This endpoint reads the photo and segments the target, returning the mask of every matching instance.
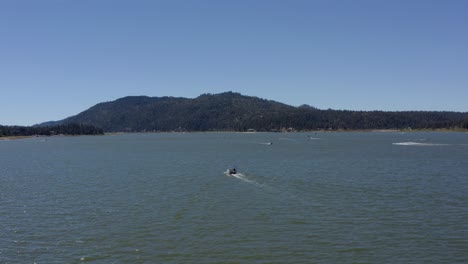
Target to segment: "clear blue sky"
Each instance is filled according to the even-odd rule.
[[[100,102],[113,100],[129,95],[196,97],[200,94],[233,91],[295,105],[307,104],[324,109],[375,110],[431,110],[468,111],[468,0],[444,0],[437,1],[423,0],[304,0],[212,0],[121,1],[115,0],[0,0],[0,125],[29,125],[50,120],[58,120],[78,113]]]

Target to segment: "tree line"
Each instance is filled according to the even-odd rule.
[[[92,125],[86,124],[78,124],[75,123],[71,124],[66,124],[51,126],[0,126],[0,137],[5,136],[32,136],[39,135],[43,136],[60,135],[99,135],[103,134],[103,130]]]

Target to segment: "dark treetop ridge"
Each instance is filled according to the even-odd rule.
[[[25,136],[42,135],[46,136],[55,135],[98,135],[103,134],[103,130],[92,125],[69,123],[71,124],[63,124],[51,126],[35,126],[31,127],[25,126],[0,126],[0,137],[5,136]]]

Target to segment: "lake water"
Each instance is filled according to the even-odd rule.
[[[194,133],[130,134],[111,136],[53,137],[0,142],[0,263],[316,263],[468,263],[468,133],[383,133]],[[242,175],[236,177],[224,175],[224,171],[234,164]]]

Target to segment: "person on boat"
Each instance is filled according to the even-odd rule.
[[[235,174],[237,173],[235,168],[231,168],[233,169],[229,169],[229,173],[230,175]]]

